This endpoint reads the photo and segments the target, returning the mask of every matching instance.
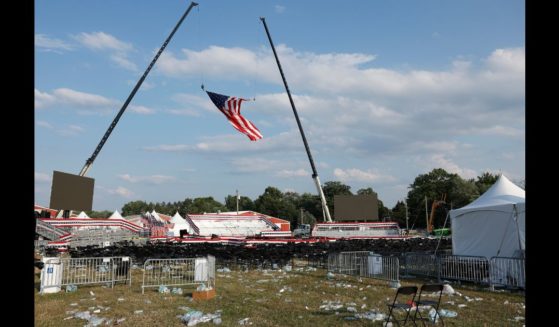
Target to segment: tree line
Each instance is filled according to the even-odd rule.
[[[446,202],[435,211],[434,224],[435,228],[443,226],[448,210],[466,205],[477,198],[496,182],[498,175],[486,172],[475,178],[465,180],[457,174],[449,173],[441,168],[437,168],[428,173],[418,175],[410,186],[405,200],[397,202],[393,208],[385,207],[379,196],[378,205],[379,219],[395,221],[402,227],[406,227],[406,201],[408,212],[408,223],[410,228],[426,228],[425,205],[430,213],[433,201],[440,200],[446,195]],[[261,195],[254,200],[245,196],[241,196],[238,203],[240,211],[250,210],[290,221],[293,226],[297,226],[301,221],[312,224],[323,220],[322,208],[319,196],[310,193],[284,192],[273,186],[268,186]],[[151,210],[168,215],[173,215],[177,212],[183,216],[187,213],[191,214],[195,213],[237,211],[236,195],[227,195],[223,203],[216,200],[212,197],[186,198],[182,201],[170,202],[158,202],[132,201],[127,203],[122,207],[121,214],[125,216],[141,214]],[[323,189],[330,212],[334,214],[334,195],[353,195],[351,187],[338,181],[329,181],[323,184]],[[108,217],[112,212],[108,211],[88,212],[91,217]],[[374,193],[372,187],[357,189],[357,195]]]

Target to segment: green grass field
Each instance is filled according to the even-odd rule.
[[[102,286],[78,286],[76,293],[38,294],[39,277],[36,278],[35,307],[35,326],[86,326],[88,321],[74,317],[74,312],[87,311],[100,317],[112,320],[111,325],[140,327],[145,326],[186,326],[177,316],[185,313],[184,306],[201,311],[205,314],[221,310],[222,326],[239,326],[240,319],[249,318],[247,323],[256,326],[381,326],[382,322],[365,319],[348,320],[356,314],[375,310],[387,314],[386,303],[393,300],[395,289],[388,288],[388,282],[384,281],[336,274],[333,280],[326,279],[326,270],[320,269],[310,271],[306,268],[296,268],[292,271],[286,272],[276,270],[222,273],[216,272],[216,297],[210,300],[194,301],[190,296],[195,287],[183,287],[184,295],[162,294],[155,288],[141,292],[142,272],[139,268],[132,271],[132,285],[116,285],[113,289]],[[471,287],[453,285],[454,290],[462,295],[443,295],[441,308],[457,312],[457,318],[444,318],[446,326],[523,326],[525,313],[525,299],[523,295],[506,292],[492,292]],[[327,311],[321,307],[326,301],[338,302],[343,305],[340,309]],[[401,280],[402,285],[420,285],[427,281],[419,280]],[[214,326],[211,321],[196,326]],[[355,307],[357,312],[348,312],[347,307]],[[142,313],[134,312],[143,309]],[[92,312],[100,309],[99,313]]]

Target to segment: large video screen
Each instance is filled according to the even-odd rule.
[[[57,171],[53,171],[53,177],[50,202],[50,208],[59,210],[63,209],[65,210],[88,211],[92,210],[93,195],[94,189],[94,179],[92,178],[75,175]]]
[[[336,221],[379,221],[378,212],[378,199],[376,194],[371,195],[334,195],[334,216]]]

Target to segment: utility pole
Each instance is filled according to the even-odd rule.
[[[409,234],[409,222],[408,224],[409,219],[408,212],[407,199],[404,201],[406,213],[406,229]]]
[[[239,214],[239,194],[237,189],[236,191],[236,205],[237,217]]]
[[[426,229],[428,228],[429,224],[428,209],[427,200],[427,196],[425,196],[425,207],[426,223]]]

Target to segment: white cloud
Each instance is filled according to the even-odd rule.
[[[131,198],[134,194],[133,192],[121,186],[120,186],[115,189],[107,189],[107,191],[109,194],[118,195],[122,197],[129,198]]]
[[[288,170],[285,169],[278,171],[276,175],[279,177],[286,178],[299,177],[308,176],[312,175],[309,172],[303,169],[293,170]]]
[[[477,177],[476,171],[468,168],[463,168],[461,167],[450,159],[449,159],[442,154],[433,154],[429,159],[428,163],[431,163],[431,167],[438,167],[442,168],[448,172],[457,174],[463,178],[468,179]]]
[[[59,50],[64,50],[69,51],[74,49],[74,47],[68,43],[63,41],[59,39],[51,38],[44,34],[35,34],[35,46],[45,51],[50,51],[58,53],[63,53]]]
[[[280,14],[284,13],[286,8],[284,7],[286,6],[276,5],[274,7],[276,13]]]
[[[128,59],[128,53],[134,50],[132,44],[124,42],[109,34],[102,32],[87,33],[83,32],[78,35],[74,36],[75,39],[87,48],[98,51],[109,51],[111,60],[121,67],[133,71],[138,71],[137,66]]]
[[[334,176],[343,182],[353,181],[362,182],[382,182],[393,181],[396,179],[392,176],[388,175],[382,175],[374,172],[370,170],[365,171],[355,168],[345,169],[338,168],[334,168]]]
[[[60,88],[54,90],[52,94],[55,98],[57,102],[64,104],[70,105],[74,105],[82,107],[99,107],[112,106],[116,104],[116,101],[107,98],[99,95],[77,91],[71,89],[65,88]]]
[[[121,53],[117,53],[110,56],[110,59],[118,65],[128,70],[133,71],[137,71],[138,69],[136,65],[127,58],[125,54]]]
[[[73,37],[85,46],[91,49],[96,50],[110,50],[122,52],[125,52],[133,50],[133,46],[129,43],[124,42],[119,40],[115,37],[109,34],[103,32],[99,32],[87,33],[83,32]]]
[[[129,108],[130,111],[135,113],[145,115],[154,114],[155,112],[155,110],[144,106],[135,105],[131,105]]]
[[[37,121],[36,124],[38,126],[49,129],[53,129],[54,127],[49,123],[45,121]]]
[[[119,177],[119,178],[125,181],[132,183],[146,182],[152,184],[161,184],[176,180],[175,179],[175,178],[171,176],[160,175],[142,176],[132,176],[128,174],[122,174],[117,176]]]
[[[65,127],[57,130],[56,133],[63,136],[74,136],[82,133],[86,130],[82,127],[77,125],[68,125]]]
[[[112,113],[122,105],[121,101],[95,94],[78,91],[66,88],[58,88],[51,93],[38,91],[40,90],[35,89],[35,107],[38,109],[49,107],[60,106],[67,107],[78,110],[77,113],[99,113],[103,114]],[[155,110],[141,105],[131,105],[129,108],[130,112],[138,114],[151,114],[155,113]]]
[[[39,109],[42,108],[46,107],[54,103],[56,100],[54,96],[49,94],[45,92],[42,92],[36,89],[34,90],[35,100],[35,108]]]
[[[39,172],[35,172],[35,182],[40,183],[46,183],[51,181],[51,176],[48,174]]]
[[[494,72],[498,71],[507,74],[512,73],[524,75],[525,71],[525,48],[511,48],[509,49],[497,49],[488,57],[486,61],[489,68]]]

